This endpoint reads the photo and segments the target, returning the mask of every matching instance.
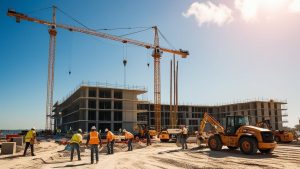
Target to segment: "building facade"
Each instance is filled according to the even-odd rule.
[[[137,124],[146,124],[154,128],[154,104],[143,100],[138,99],[138,96],[146,93],[146,89],[141,87],[127,87],[125,88],[117,86],[97,83],[93,84],[88,84],[82,84],[67,97],[60,102],[54,105],[54,128],[59,128],[64,132],[71,129],[76,131],[79,127],[85,131],[89,131],[92,126],[96,126],[100,130],[104,131],[105,128],[109,128],[113,131],[117,131],[121,128],[124,128],[130,131],[133,131]],[[214,116],[224,127],[226,123],[226,116],[231,115],[242,115],[250,117],[250,124],[253,125],[262,120],[269,119],[273,128],[279,130],[283,129],[283,123],[288,122],[284,119],[287,115],[286,110],[286,101],[265,100],[257,101],[247,101],[240,103],[235,103],[223,105],[210,106],[184,105],[179,105],[177,115],[177,125],[188,125],[190,132],[197,131],[205,111]],[[161,126],[164,128],[170,128],[170,105],[161,105]]]
[[[137,124],[137,113],[143,110],[137,110],[137,105],[141,103],[147,103],[138,99],[138,95],[142,94],[146,92],[145,88],[139,87],[132,87],[122,88],[115,85],[102,84],[98,83],[92,84],[88,84],[82,84],[64,100],[60,102],[55,104],[53,109],[54,115],[53,114],[54,122],[54,128],[60,128],[64,133],[68,130],[76,130],[80,128],[85,131],[90,131],[91,126],[96,126],[97,129],[104,131],[105,128],[109,128],[113,131],[117,131],[121,128],[125,128],[130,131],[132,131],[134,126]]]
[[[224,126],[226,126],[226,116],[231,115],[240,115],[249,116],[250,124],[253,125],[263,120],[269,119],[273,128],[277,130],[282,130],[283,124],[288,121],[284,119],[287,115],[286,110],[286,101],[279,101],[269,100],[267,101],[248,101],[241,103],[236,103],[224,105],[212,106],[181,105],[178,106],[177,121],[177,125],[185,125],[189,126],[189,131],[197,131],[203,116],[204,112],[208,112],[210,114]],[[142,123],[146,123],[153,127],[154,127],[154,104],[139,104],[137,109],[146,109],[148,112],[142,112],[138,114],[138,121]],[[170,110],[170,105],[162,105],[161,110],[161,122],[162,128],[170,128],[169,124]]]

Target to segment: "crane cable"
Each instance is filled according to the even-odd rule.
[[[149,28],[137,31],[125,34],[121,35],[118,36],[121,37],[122,37],[134,34],[139,33],[145,31],[146,31],[152,28],[153,27],[149,27]]]
[[[129,29],[136,29],[147,28],[139,31],[136,31],[131,33],[123,34],[125,35],[121,35],[118,37],[123,37],[129,35],[139,33],[150,29],[153,27],[129,27],[125,28],[127,27],[115,28],[106,28],[92,29],[87,26],[74,17],[73,17],[65,12],[61,9],[57,7],[56,7],[58,10],[68,17],[74,21],[87,29],[96,31],[103,30],[114,30]]]
[[[174,45],[171,44],[169,40],[165,37],[159,29],[158,30],[159,33],[166,42],[171,48],[175,49]]]
[[[91,29],[85,25],[77,19],[68,14],[58,7],[56,7],[58,11],[59,11],[71,19],[79,24],[87,29]]]
[[[103,30],[107,31],[110,30],[108,31],[116,30],[129,29],[133,29],[144,28],[142,29],[146,28],[150,28],[148,27],[122,27],[118,28],[99,28],[94,30],[96,31]]]

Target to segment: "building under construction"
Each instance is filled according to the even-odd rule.
[[[204,112],[208,112],[210,114],[224,126],[226,126],[226,116],[231,115],[240,115],[249,116],[251,126],[254,125],[258,122],[269,119],[273,128],[277,130],[282,130],[283,124],[288,122],[283,118],[287,116],[286,109],[286,101],[264,100],[255,100],[253,101],[247,101],[243,102],[212,106],[183,105],[178,105],[177,120],[177,125],[185,125],[189,126],[190,131],[197,131],[199,127],[201,119],[202,119]],[[137,109],[146,110],[148,112],[142,112],[138,114],[138,120],[140,123],[149,124],[154,127],[154,105],[150,103],[148,104],[139,104]],[[161,108],[161,124],[163,128],[170,128],[170,105],[162,105]]]
[[[64,131],[72,129],[73,130],[80,128],[88,132],[92,125],[103,131],[105,128],[109,128],[113,131],[117,131],[121,128],[125,128],[130,131],[134,130],[135,126],[138,124],[146,124],[151,127],[155,127],[155,117],[154,104],[144,100],[138,99],[138,96],[147,92],[145,88],[141,87],[127,87],[125,88],[120,86],[96,83],[94,84],[88,83],[84,83],[79,86],[69,95],[64,99],[54,105],[54,128],[59,128]],[[214,116],[224,127],[225,125],[227,115],[244,115],[250,117],[250,124],[254,125],[258,122],[269,118],[273,128],[281,130],[284,122],[283,117],[288,116],[285,112],[286,101],[264,100],[266,101],[256,100],[254,101],[248,101],[223,105],[209,106],[185,105],[179,105],[176,114],[176,125],[188,125],[191,132],[192,131],[197,131],[204,112],[207,112]],[[170,105],[161,105],[161,128],[171,128],[170,123]]]
[[[54,115],[54,128],[59,128],[63,131],[72,130],[77,130],[79,127],[85,131],[89,131],[92,126],[96,126],[100,130],[104,131],[105,128],[109,128],[113,131],[117,131],[121,128],[125,128],[130,131],[132,131],[134,126],[137,124],[137,113],[142,111],[141,110],[137,110],[138,104],[142,104],[147,102],[145,101],[139,100],[137,96],[146,92],[146,89],[142,87],[132,86],[133,87],[128,86],[125,88],[115,85],[96,83],[83,83],[75,89],[72,93],[60,102],[55,104],[53,109]]]

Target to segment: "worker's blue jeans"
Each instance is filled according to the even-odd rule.
[[[114,140],[113,140],[109,142],[107,142],[107,154],[113,154],[114,153],[113,150],[114,144]]]
[[[181,139],[182,149],[187,149],[187,141],[186,143],[187,139],[187,135],[182,135]]]
[[[128,142],[128,151],[132,151],[132,143],[133,139],[129,139]]]
[[[100,161],[99,160],[99,153],[98,144],[93,144],[89,145],[91,146],[91,163],[95,162],[94,161],[94,153],[96,156],[96,162]]]
[[[149,135],[146,136],[147,142],[147,146],[150,145],[151,145],[151,136]]]
[[[71,146],[71,162],[73,159],[74,149],[76,149],[78,158],[78,160],[81,160],[79,146],[80,145],[76,143],[72,143],[70,144]]]

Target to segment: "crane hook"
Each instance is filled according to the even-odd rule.
[[[125,58],[123,61],[124,68],[126,66],[127,62],[127,60]]]

